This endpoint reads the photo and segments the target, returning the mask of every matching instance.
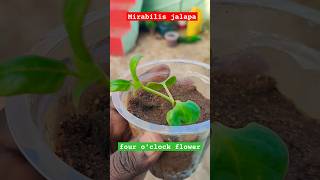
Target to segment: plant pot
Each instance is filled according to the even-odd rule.
[[[156,124],[142,120],[127,111],[128,92],[117,92],[112,94],[112,100],[116,109],[129,123],[134,137],[139,136],[145,132],[152,132],[161,135],[164,141],[181,142],[199,141],[205,143],[205,148],[200,152],[163,152],[163,153],[157,163],[151,167],[151,172],[157,177],[165,179],[183,179],[189,177],[196,169],[202,158],[202,156],[208,145],[208,139],[210,132],[210,121],[209,119],[203,122],[186,126],[169,126]],[[161,60],[159,61],[155,61],[138,66],[138,73],[140,74],[151,68],[160,64],[164,64],[169,66],[171,71],[171,75],[175,75],[179,81],[186,78],[192,80],[197,89],[202,95],[208,99],[210,99],[210,69],[209,65],[194,61],[180,60]],[[129,74],[125,74],[123,78],[129,79]],[[183,158],[177,158],[178,154],[186,156]]]
[[[177,46],[179,37],[179,33],[174,31],[168,31],[170,32],[166,32],[164,36],[165,40],[166,40],[169,47],[173,47]]]
[[[69,180],[72,179],[84,180],[89,179],[64,162],[54,153],[57,130],[60,121],[59,117],[62,110],[69,108],[60,105],[61,101],[65,101],[71,104],[71,94],[74,84],[73,79],[68,79],[63,87],[58,93],[47,95],[26,95],[7,98],[6,105],[6,116],[9,128],[13,137],[21,152],[34,168],[39,171],[44,178],[49,179]],[[35,54],[63,60],[67,63],[73,56],[66,33],[63,27],[59,27],[47,36],[38,44],[32,48],[30,54]],[[109,36],[108,28],[104,28],[109,18],[106,14],[107,10],[99,12],[92,12],[87,17],[84,26],[85,39],[89,47],[95,46]],[[94,57],[101,66],[106,68],[106,57]],[[102,49],[93,49],[94,53]],[[107,45],[103,50],[103,53],[108,47]]]

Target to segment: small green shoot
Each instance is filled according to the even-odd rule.
[[[169,87],[173,86],[176,82],[176,77],[172,76],[164,81],[159,83],[155,82],[150,82],[145,85],[140,81],[136,71],[137,66],[142,57],[140,56],[134,56],[131,60],[129,66],[132,78],[132,81],[124,80],[123,79],[113,80],[110,83],[110,88],[111,92],[122,91],[128,91],[132,86],[136,90],[142,89],[147,92],[158,96],[169,102],[173,108],[167,113],[166,120],[170,126],[177,126],[194,124],[199,120],[200,116],[200,107],[194,102],[190,100],[185,102],[182,102],[178,100],[175,100],[169,90]],[[166,95],[159,91],[165,89]]]

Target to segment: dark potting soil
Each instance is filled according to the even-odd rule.
[[[109,149],[108,145],[109,139],[108,140],[109,134],[108,126],[109,120],[109,92],[105,89],[101,88],[90,93],[90,91],[86,93],[85,101],[80,103],[86,105],[79,111],[82,113],[68,113],[61,119],[57,136],[56,149],[56,154],[68,164],[83,174],[93,179],[102,180],[109,178],[109,171],[108,169],[109,165],[108,161],[109,157]]]
[[[291,180],[318,180],[320,177],[320,125],[316,120],[309,117],[299,111],[292,102],[279,92],[276,86],[276,82],[270,77],[262,75],[252,75],[224,73],[216,71],[213,76],[213,91],[214,97],[213,102],[213,120],[218,121],[230,127],[238,128],[243,127],[250,122],[256,122],[268,127],[277,133],[283,139],[287,146],[289,151],[289,167],[286,179]]]
[[[158,124],[164,125],[168,125],[166,118],[166,114],[171,108],[172,110],[172,105],[167,101],[157,96],[144,91],[138,91],[136,96],[130,96],[128,102],[128,111],[134,115],[146,121]],[[201,110],[201,114],[200,118],[198,122],[202,122],[206,120],[210,119],[210,100],[205,98],[200,92],[198,92],[195,86],[188,83],[186,84],[178,83],[169,89],[172,94],[173,98],[176,100],[184,101],[191,100],[198,104]],[[162,91],[164,93],[166,92]]]

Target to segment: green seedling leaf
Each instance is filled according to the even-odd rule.
[[[200,107],[194,102],[189,100],[185,102],[181,102],[177,101],[175,107],[168,112],[166,118],[167,121],[170,126],[175,126],[188,125],[196,123],[199,120],[200,116]]]
[[[84,41],[82,29],[83,22],[89,5],[91,1],[89,0],[66,0],[64,10],[64,22],[67,32],[69,36],[70,43],[73,50],[75,56],[73,60],[76,66],[79,77],[76,87],[74,91],[73,98],[74,103],[78,103],[82,93],[91,86],[97,83],[105,84],[105,85],[109,86],[109,84],[105,75],[101,69],[94,63],[87,47]]]
[[[168,88],[172,86],[176,83],[176,76],[171,76],[173,77],[170,77],[164,81],[160,83],[152,82],[147,83],[147,85],[146,86],[154,90],[157,90],[158,91],[164,88],[163,85],[164,83]]]
[[[166,80],[165,79],[165,83],[168,88],[172,86],[176,83],[176,76],[172,76]]]
[[[119,79],[117,80],[112,80],[110,84],[110,88],[111,92],[122,91],[127,91],[129,90],[131,86],[131,82],[127,80]]]
[[[154,90],[158,91],[164,88],[162,84],[154,82],[149,82],[149,84],[148,82],[146,86]]]
[[[140,89],[138,88],[142,87],[142,84],[138,77],[136,70],[138,64],[142,57],[143,56],[138,55],[137,56],[133,56],[130,61],[130,65],[129,65],[132,78],[133,82],[133,85],[135,89]]]
[[[67,75],[75,75],[70,71],[69,71],[65,64],[60,61],[38,56],[26,56],[22,57],[19,57],[4,63],[0,64],[0,96],[9,96],[23,94],[34,93],[38,94],[47,93],[51,93],[55,92],[61,88]]]
[[[284,179],[288,168],[288,151],[286,146],[279,136],[269,129],[256,123],[249,123],[245,128],[235,129],[229,128],[219,123],[215,122],[213,125],[213,134],[211,140],[211,164],[212,162],[211,171],[212,179],[245,180],[280,180]]]
[[[67,0],[65,1],[64,12],[64,22],[69,38],[72,48],[76,57],[75,59],[75,63],[79,69],[85,68],[85,64],[91,62],[91,57],[89,52],[86,46],[83,38],[82,29],[83,22],[90,2],[90,0]]]

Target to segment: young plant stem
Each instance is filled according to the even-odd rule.
[[[175,103],[175,101],[173,99],[159,92],[145,86],[142,86],[142,89],[150,93],[161,97],[166,100],[172,104],[173,107]]]
[[[174,101],[174,99],[167,86],[165,83],[161,83],[165,90],[167,94],[172,101]],[[173,105],[174,107],[174,104]]]

